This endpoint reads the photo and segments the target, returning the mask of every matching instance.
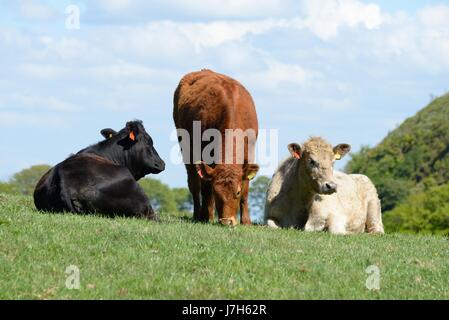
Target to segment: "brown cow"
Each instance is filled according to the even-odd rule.
[[[215,208],[218,213],[220,223],[236,225],[236,212],[240,209],[241,224],[251,224],[248,205],[249,180],[253,178],[259,169],[259,165],[253,164],[253,157],[258,131],[258,122],[254,103],[250,94],[239,82],[227,76],[208,70],[202,70],[198,72],[189,73],[182,78],[174,94],[174,106],[173,117],[177,129],[183,129],[189,133],[190,152],[187,158],[183,153],[188,176],[188,185],[193,197],[194,207],[194,217],[195,221],[212,222],[215,218]],[[220,152],[215,155],[215,161],[207,163],[195,157],[194,150],[194,121],[201,121],[201,136],[207,129],[215,129],[221,135]],[[226,143],[226,137],[229,130],[253,131],[254,135],[245,137],[243,141],[233,138],[233,143]],[[240,161],[236,150],[243,150],[242,161]],[[204,141],[200,143],[201,153],[205,150],[206,145]],[[182,139],[178,137],[183,150]],[[239,149],[239,143],[245,149]]]

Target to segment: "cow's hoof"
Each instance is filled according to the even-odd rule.
[[[161,220],[159,216],[159,214],[155,213],[150,214],[148,217],[147,215],[147,219],[153,221],[157,222],[161,222]]]
[[[266,225],[267,223],[267,226],[271,228],[278,229],[280,228],[276,223],[274,220],[270,219],[268,219]]]

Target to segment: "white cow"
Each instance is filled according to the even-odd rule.
[[[301,146],[295,143],[290,144],[288,148],[292,156],[282,163],[273,177],[268,189],[265,211],[265,223],[271,227],[294,227],[310,231],[318,231],[327,230],[332,233],[339,234],[359,233],[363,232],[374,233],[384,233],[381,214],[380,201],[375,187],[367,176],[355,174],[347,174],[333,170],[334,160],[339,160],[350,151],[350,144],[340,144],[333,147],[322,138],[316,137],[310,139]]]

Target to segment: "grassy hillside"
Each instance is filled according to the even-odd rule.
[[[406,120],[395,130],[389,133],[380,144],[373,148],[364,147],[360,153],[353,155],[352,159],[348,164],[346,170],[353,173],[364,173],[372,178],[380,190],[384,210],[390,210],[405,199],[410,194],[427,189],[434,186],[444,184],[449,181],[449,93],[436,99],[414,116]]]
[[[449,214],[447,210],[449,203],[449,93],[436,99],[414,116],[406,120],[395,130],[389,133],[381,143],[373,148],[365,147],[358,153],[353,155],[346,168],[346,172],[367,174],[377,186],[382,203],[382,208],[384,212],[386,231],[415,232],[449,234]]]
[[[403,235],[395,234],[380,236],[359,235],[355,236],[334,236],[327,233],[305,233],[294,230],[273,230],[260,226],[228,228],[216,225],[194,224],[190,219],[164,215],[161,223],[132,219],[38,213],[34,209],[30,197],[0,195],[0,298],[61,299],[119,298],[174,299],[234,298],[249,299],[331,299],[335,298],[354,299],[449,299],[449,240],[443,237]],[[380,267],[381,282],[379,291],[370,291],[364,286],[368,275],[365,271],[370,264]],[[70,264],[79,267],[81,287],[78,291],[65,288],[66,269]]]

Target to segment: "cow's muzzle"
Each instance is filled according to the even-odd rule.
[[[161,160],[159,161],[158,161],[153,164],[152,173],[156,174],[161,172],[165,170],[165,162]]]
[[[237,225],[237,221],[236,221],[235,217],[230,217],[232,218],[223,218],[219,219],[220,224],[230,226],[235,226]]]
[[[337,184],[333,182],[326,182],[321,185],[321,193],[324,194],[329,195],[335,193],[337,190]]]

